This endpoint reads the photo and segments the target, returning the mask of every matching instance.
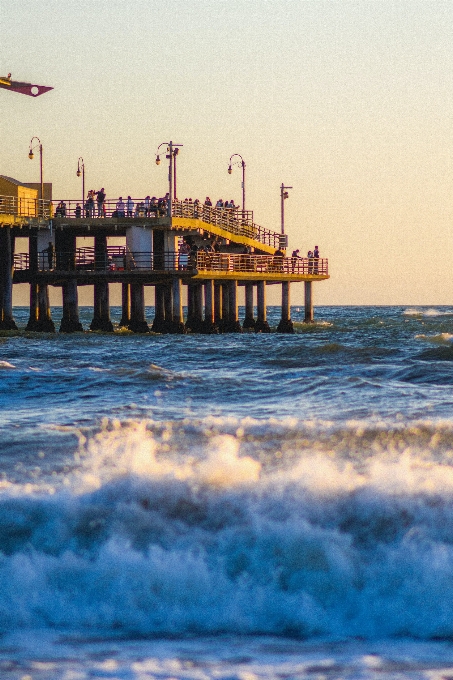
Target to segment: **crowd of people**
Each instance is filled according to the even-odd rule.
[[[135,217],[161,217],[167,214],[169,195],[168,193],[163,197],[159,197],[147,195],[143,200],[135,202],[129,194],[125,200],[121,195],[113,208],[110,216],[114,218]],[[89,190],[84,205],[77,203],[73,213],[76,218],[91,218],[95,217],[104,218],[108,216],[105,189],[96,190]],[[235,204],[233,199],[229,200],[218,199],[214,206],[208,195],[203,205],[208,208],[213,207],[224,210],[238,210],[239,206]],[[65,201],[60,201],[57,206],[55,212],[55,217],[69,217]],[[193,206],[196,212],[201,203],[199,199],[185,198],[181,203],[188,206]]]

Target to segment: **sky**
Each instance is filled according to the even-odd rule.
[[[39,181],[39,162],[28,160],[29,141],[36,134],[44,146],[44,180],[53,182],[54,199],[80,197],[81,181],[76,175],[78,157],[85,160],[87,188],[106,188],[107,197],[161,195],[167,190],[167,169],[154,163],[158,144],[171,140],[183,145],[178,160],[178,198],[231,198],[241,204],[241,169],[227,172],[230,155],[240,153],[246,162],[247,208],[254,210],[255,223],[280,231],[280,183],[293,186],[284,208],[290,250],[300,248],[302,255],[318,244],[321,256],[329,259],[330,280],[314,285],[314,304],[381,304],[424,305],[453,304],[452,260],[453,184],[453,2],[448,0],[153,0],[0,0],[0,76],[11,72],[14,79],[55,87],[37,99],[0,90],[0,173],[27,182]],[[292,304],[303,303],[303,283],[292,287]],[[277,304],[279,297],[274,285],[268,300]]]

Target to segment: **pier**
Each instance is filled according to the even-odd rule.
[[[305,291],[305,322],[313,322],[313,283],[329,278],[327,258],[294,258],[286,256],[287,237],[254,223],[253,211],[209,207],[198,203],[172,200],[168,211],[151,210],[145,199],[133,199],[134,211],[118,211],[117,201],[104,201],[99,217],[95,206],[89,211],[76,200],[46,201],[28,195],[0,196],[0,330],[16,329],[12,305],[13,284],[26,283],[30,285],[30,314],[27,330],[52,333],[55,329],[49,303],[49,286],[62,288],[63,317],[59,331],[69,333],[83,330],[79,320],[78,301],[78,286],[94,285],[94,315],[89,329],[110,332],[114,329],[110,318],[109,283],[122,284],[122,312],[121,325],[136,333],[154,332],[165,333],[225,333],[242,331],[269,332],[266,305],[266,290],[269,285],[281,285],[281,318],[277,331],[284,333],[294,332],[290,314],[290,283],[303,282]],[[153,286],[155,291],[155,317],[151,324],[145,318],[144,286]],[[244,287],[245,317],[241,322],[238,315],[238,287]],[[27,253],[14,252],[16,237],[28,238],[29,248]],[[77,237],[92,237],[94,246],[77,247]],[[122,236],[125,245],[111,245],[108,240]],[[187,317],[183,318],[183,298],[187,301]],[[183,242],[189,253],[180,252]],[[255,300],[258,314],[254,317]]]

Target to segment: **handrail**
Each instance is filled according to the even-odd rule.
[[[4,214],[22,217],[37,217],[45,219],[52,219],[52,205],[50,201],[33,198],[28,198],[0,195],[0,214]]]
[[[196,269],[200,272],[220,272],[267,273],[276,273],[300,275],[328,275],[328,258],[309,258],[287,257],[272,255],[238,254],[197,252]]]
[[[233,235],[245,237],[276,249],[280,247],[286,247],[286,236],[256,224],[253,218],[253,211],[247,211],[236,208],[219,208],[189,201],[182,201],[174,200],[172,204],[172,217],[196,219],[208,224],[219,227]],[[99,203],[95,199],[82,205],[82,201],[72,200],[54,201],[53,211],[55,218],[63,219],[68,218],[72,219],[115,218],[121,219],[166,217],[167,213],[165,201],[153,203],[148,199],[137,198],[109,200]]]
[[[173,217],[185,217],[194,219],[198,219],[208,224],[220,227],[232,234],[249,238],[277,249],[280,247],[286,247],[286,238],[285,236],[256,224],[253,219],[253,211],[246,211],[235,208],[218,208],[190,202],[182,201],[173,201],[172,206]]]
[[[328,260],[324,258],[299,258],[265,255],[196,252],[188,256],[174,252],[160,253],[130,251],[126,246],[108,246],[104,252],[91,247],[83,247],[71,252],[46,250],[39,253],[35,271],[73,272],[142,271],[190,271],[222,273],[230,272],[262,274],[266,273],[292,275],[328,275]],[[19,253],[14,255],[14,269],[18,271],[30,270],[31,266],[29,253]]]

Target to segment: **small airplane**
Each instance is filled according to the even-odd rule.
[[[11,73],[9,73],[7,77],[0,77],[0,88],[6,89],[30,96],[36,97],[55,88],[52,87],[42,86],[29,83],[14,81],[11,78]]]

